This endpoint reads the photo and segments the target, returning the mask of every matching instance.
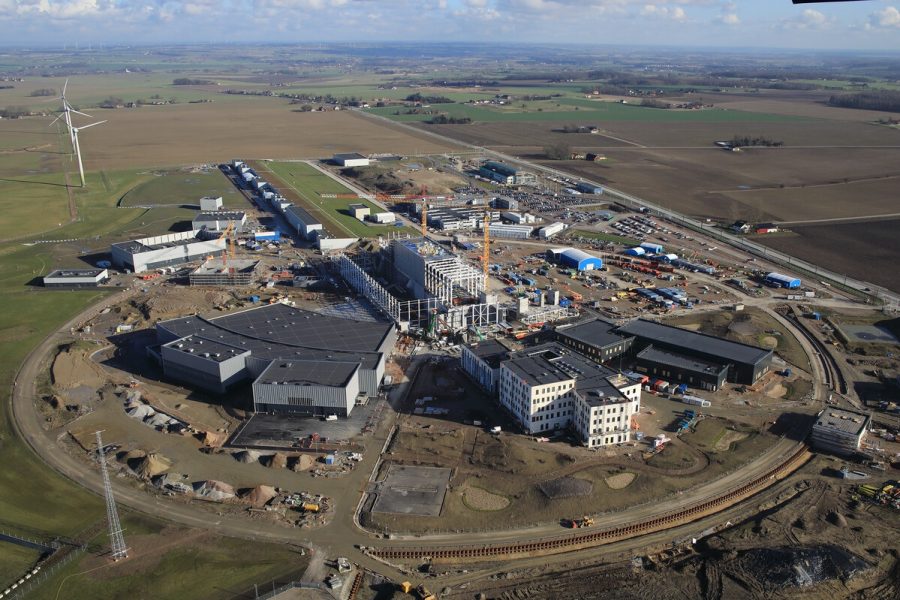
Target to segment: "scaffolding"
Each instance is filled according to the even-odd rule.
[[[393,320],[399,322],[399,309],[397,299],[359,266],[342,252],[338,257],[339,269],[341,276],[355,291],[370,301],[387,316]]]
[[[439,298],[445,303],[450,304],[460,291],[474,297],[485,289],[485,277],[481,271],[465,263],[457,256],[448,256],[448,257],[435,260],[430,260],[425,263],[425,287],[428,292]]]
[[[533,325],[546,322],[550,322],[565,319],[578,317],[580,313],[577,309],[569,307],[565,308],[557,306],[550,306],[538,311],[529,313],[528,315],[521,318],[522,323],[529,325]]]
[[[450,308],[444,318],[450,328],[457,331],[465,330],[471,327],[480,328],[486,328],[498,325],[504,320],[504,309],[501,305],[494,303],[477,304],[460,306]]]

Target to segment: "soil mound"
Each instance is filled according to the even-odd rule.
[[[150,479],[167,471],[172,467],[172,462],[162,455],[155,453],[151,453],[142,458],[134,459],[132,468],[138,476],[144,479]]]
[[[287,467],[288,460],[286,454],[278,452],[270,456],[266,459],[265,466],[275,469],[283,469]]]
[[[593,484],[589,481],[572,477],[565,477],[542,482],[537,486],[545,496],[551,499],[558,499],[588,495],[592,492]]]
[[[628,472],[621,473],[618,473],[605,478],[605,482],[607,486],[614,490],[620,490],[629,486],[634,480],[636,476],[634,473]]]
[[[242,490],[241,499],[242,499],[250,504],[254,507],[259,508],[265,505],[278,495],[273,487],[264,485],[261,485],[256,487]]]
[[[464,490],[463,495],[464,503],[469,507],[475,510],[482,511],[493,511],[505,509],[510,503],[510,499],[502,495],[493,493],[483,489],[475,487],[469,487]]]
[[[226,440],[226,434],[210,431],[205,431],[196,435],[197,438],[204,446],[216,448],[222,446]]]
[[[315,465],[315,461],[313,457],[307,454],[302,454],[294,461],[291,467],[292,471],[305,471],[311,469]]]

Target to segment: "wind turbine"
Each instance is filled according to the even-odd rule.
[[[81,183],[81,187],[85,187],[85,179],[78,135],[79,132],[84,129],[107,122],[106,120],[101,121],[79,127],[70,126],[70,130],[72,134],[74,151],[75,151],[77,158]]]
[[[68,83],[68,79],[66,79],[61,96],[55,99],[62,100],[62,110],[60,114],[49,126],[53,126],[60,118],[64,118],[65,123],[69,134],[71,144],[74,152],[75,141],[74,134],[72,130],[73,126],[72,124],[71,113],[74,113],[91,118],[91,116],[76,110],[71,107],[67,100],[65,95]]]

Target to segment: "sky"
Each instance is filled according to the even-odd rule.
[[[577,43],[644,45],[886,50],[900,52],[900,0],[882,0],[796,5],[789,0],[0,0],[0,45],[40,46],[47,45],[206,43],[283,42],[287,43],[369,41]]]

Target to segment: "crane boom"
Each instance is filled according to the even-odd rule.
[[[483,255],[482,259],[483,263],[483,272],[485,280],[484,283],[486,293],[488,289],[488,278],[489,268],[490,250],[489,246],[490,242],[489,229],[491,219],[490,218],[490,212],[486,209],[484,213],[483,222]]]

